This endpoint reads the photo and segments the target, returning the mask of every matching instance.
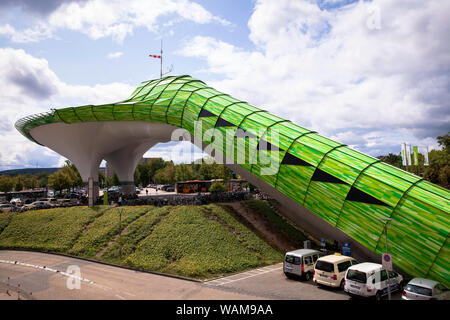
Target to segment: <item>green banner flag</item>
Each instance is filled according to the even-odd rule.
[[[415,165],[417,166],[418,164],[418,147],[416,146],[413,147],[414,164]]]

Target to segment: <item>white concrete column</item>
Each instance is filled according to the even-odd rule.
[[[121,192],[124,194],[132,194],[135,192],[134,175],[136,167],[140,160],[147,151],[158,142],[154,140],[147,140],[143,142],[131,143],[128,145],[103,156],[118,177],[121,187]]]

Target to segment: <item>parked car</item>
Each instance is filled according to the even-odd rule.
[[[22,207],[22,210],[42,209],[44,209],[50,208],[50,205],[47,203],[43,201],[36,201],[30,204],[27,204]]]
[[[286,253],[283,265],[283,271],[287,277],[303,277],[306,281],[312,278],[315,263],[323,254],[319,251],[311,249],[297,249],[299,250],[291,251]]]
[[[395,271],[388,271],[382,268],[381,264],[367,262],[354,265],[348,268],[345,275],[344,291],[348,293],[350,296],[357,297],[374,298],[380,301],[382,297],[388,294],[388,272],[389,274],[389,283],[391,292],[403,290],[403,277]]]
[[[314,273],[313,280],[315,284],[322,285],[332,287],[339,287],[344,290],[344,279],[347,269],[351,266],[359,263],[353,258],[348,256],[341,255],[334,254],[336,255],[330,255],[324,256],[319,258],[315,264],[314,269]]]
[[[12,204],[0,204],[0,212],[2,212],[2,213],[15,211],[16,207]]]
[[[55,198],[43,198],[38,200],[44,202],[50,206],[48,207],[57,207],[58,205],[59,204],[57,199]]]
[[[175,192],[175,187],[173,186],[167,186],[166,188],[165,186],[165,191],[168,192]]]
[[[436,281],[428,279],[420,278],[415,278],[409,281],[404,290],[402,295],[402,299],[407,300],[450,300],[450,291],[444,286],[440,283]]]
[[[59,206],[62,207],[69,207],[73,205],[73,203],[71,199],[58,199]]]
[[[10,204],[14,205],[15,206],[21,206],[23,205],[23,201],[19,198],[14,198],[10,200]]]

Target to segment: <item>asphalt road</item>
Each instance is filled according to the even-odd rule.
[[[0,299],[63,299],[119,299],[123,300],[148,299],[157,299],[170,300],[174,299],[221,300],[271,299],[320,300],[346,300],[350,298],[343,292],[335,289],[321,288],[310,282],[287,279],[282,272],[282,264],[273,265],[206,282],[196,282],[126,269],[78,259],[44,253],[0,250]],[[395,293],[392,298],[401,299],[400,293]],[[80,273],[72,273],[78,269]]]

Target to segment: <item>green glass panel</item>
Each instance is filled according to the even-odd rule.
[[[92,113],[92,106],[88,105],[86,106],[81,106],[74,109],[78,118],[85,122],[95,121],[95,119]]]
[[[394,263],[407,272],[419,276],[425,276],[426,272],[431,266],[435,257],[444,243],[447,235],[434,227],[434,223],[424,223],[424,216],[418,213],[428,211],[435,212],[435,216],[439,214],[438,212],[426,204],[417,202],[414,198],[406,196],[397,207],[388,226],[388,250],[393,255]],[[380,253],[385,251],[385,240],[383,232],[378,245],[377,252]],[[435,219],[430,214],[429,219]]]
[[[441,197],[445,199],[450,200],[450,194],[448,190],[443,188],[428,181],[424,180],[418,183],[417,182],[417,186],[421,188]]]
[[[395,207],[398,202],[403,195],[402,191],[369,176],[364,172],[360,176],[354,186],[360,190],[377,199],[391,206],[392,208]]]
[[[163,105],[161,106],[156,104],[152,106],[151,113],[151,117],[152,121],[164,123],[166,123],[166,115],[165,115],[167,108],[168,107]]]
[[[343,208],[337,223],[337,227],[371,250],[375,250],[377,246],[380,235],[384,229],[384,225],[379,220],[379,218],[389,218],[392,210],[392,208],[376,205],[353,201],[345,201]]]
[[[350,167],[356,171],[356,172],[360,172],[364,170],[364,169],[370,164],[366,162],[359,159],[354,158],[348,154],[341,151],[341,149],[346,147],[342,147],[334,150],[328,153],[327,156],[328,159],[332,159],[338,161],[344,165]]]
[[[134,106],[134,112],[133,110],[134,118],[138,121],[150,121],[151,119],[150,110],[150,106],[146,105],[147,104],[136,103]]]
[[[114,119],[113,110],[113,106],[111,105],[100,105],[98,106],[94,106],[93,110],[95,118],[96,118],[100,121],[113,121]]]
[[[449,218],[445,220],[447,224],[447,228],[450,224],[450,201],[443,197],[437,196],[433,193],[426,190],[417,185],[416,185],[408,192],[408,196],[416,199],[421,202],[425,203],[447,214],[445,215]]]
[[[357,170],[337,160],[331,155],[338,150],[334,150],[327,154],[321,163],[319,168],[324,171],[341,180],[351,185],[352,185],[357,178],[360,172]]]
[[[350,189],[350,185],[311,181],[306,198],[304,203],[306,207],[329,223],[334,226],[336,225],[340,212],[347,194]]]
[[[428,278],[435,279],[443,284],[446,288],[450,288],[450,271],[449,273],[450,267],[450,238],[447,237],[445,243],[440,250],[433,264],[425,277]]]
[[[81,122],[81,121],[77,116],[73,108],[63,108],[65,109],[60,109],[58,110],[60,117],[64,119],[66,121],[64,122],[72,123]]]
[[[340,146],[343,144],[334,141],[330,139],[326,138],[315,133],[313,133],[308,135],[309,138],[316,140],[326,145],[330,146],[334,148],[335,147]]]
[[[133,106],[131,105],[114,105],[113,109],[115,120],[124,120],[122,121],[130,120],[134,120],[133,117]]]
[[[355,158],[356,159],[363,161],[370,164],[379,161],[378,159],[368,156],[359,152],[348,147],[343,147],[339,149],[340,151],[349,155]]]
[[[375,179],[386,184],[391,186],[403,192],[410,188],[412,184],[412,182],[407,181],[378,168],[375,164],[365,170],[363,174],[370,176]]]
[[[302,204],[304,199],[306,190],[308,186],[310,180],[314,172],[315,168],[308,166],[281,165],[280,170],[277,181],[277,189],[289,196],[292,199],[301,204]]]
[[[372,167],[377,168],[386,172],[394,176],[399,178],[413,183],[421,179],[417,176],[390,165],[386,163],[381,162],[373,165]]]
[[[321,150],[317,150],[316,145],[312,145],[310,140],[306,143],[298,138],[292,145],[289,151],[289,153],[298,158],[305,161],[313,166],[317,166],[320,162],[324,155],[328,151]]]

